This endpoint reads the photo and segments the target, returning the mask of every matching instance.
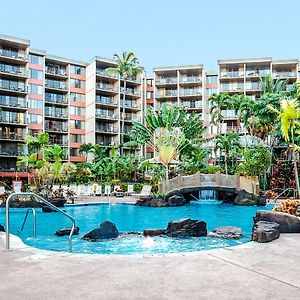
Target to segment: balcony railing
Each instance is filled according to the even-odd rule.
[[[26,57],[25,53],[11,49],[8,49],[0,48],[0,56],[5,57],[16,59],[27,60],[27,55]]]
[[[25,99],[21,98],[17,98],[6,96],[2,97],[1,95],[0,97],[0,106],[6,106],[18,108],[25,108],[27,107]]]
[[[129,77],[131,78],[126,78],[126,81],[131,82],[138,83],[142,82],[140,80],[135,77]],[[121,77],[121,80],[124,80],[124,77]]]
[[[60,132],[68,132],[68,127],[66,126],[50,126],[46,124],[45,126],[45,130],[49,131]]]
[[[199,89],[183,89],[181,90],[180,91],[180,95],[183,96],[195,96],[203,94],[201,93],[203,92]]]
[[[177,90],[167,90],[163,92],[159,92],[158,95],[160,97],[166,97],[177,96]]]
[[[244,72],[234,71],[221,71],[220,76],[221,77],[225,78],[240,77],[244,76]]]
[[[27,168],[25,167],[11,167],[7,166],[9,167],[0,167],[0,172],[27,172]]]
[[[221,85],[221,91],[234,92],[239,92],[244,90],[244,86],[243,84],[241,85]]]
[[[97,90],[98,89],[104,90],[106,91],[118,93],[118,89],[115,89],[114,86],[108,84],[98,83],[96,85]]]
[[[270,74],[270,70],[247,70],[246,72],[246,76],[253,77],[255,76],[262,77],[266,76]]]
[[[182,105],[187,108],[192,109],[201,109],[202,107],[202,101],[198,101],[194,102],[182,102]]]
[[[100,132],[111,133],[117,133],[117,128],[112,126],[96,126],[96,131]]]
[[[63,118],[67,119],[68,118],[68,114],[64,112],[63,112],[47,111],[46,109],[45,114],[45,116],[50,117],[59,118]]]
[[[133,89],[126,89],[126,91],[123,89],[125,88],[121,88],[121,93],[124,93],[124,90],[125,92],[125,94],[129,95],[140,96],[140,92]]]
[[[66,97],[59,99],[61,98],[54,99],[56,98],[45,97],[45,102],[47,102],[57,104],[68,104],[68,99]]]
[[[0,151],[0,156],[21,156],[25,155],[24,150],[15,149],[11,148],[1,148]]]
[[[27,92],[27,90],[24,84],[20,84],[16,82],[12,82],[0,80],[0,89],[11,90],[11,91],[22,92]]]
[[[5,73],[11,74],[14,75],[23,76],[27,76],[27,73],[24,68],[5,64],[0,64],[0,72]]]
[[[106,140],[97,140],[96,138],[96,143],[100,145],[100,146],[104,146],[111,147],[115,145],[116,147],[116,143],[114,141]]]
[[[273,74],[275,78],[284,78],[297,77],[297,73],[295,72],[286,71],[284,72],[274,72]]]
[[[14,117],[9,117],[1,116],[0,114],[0,122],[3,123],[10,123],[15,124],[26,125],[25,121]]]
[[[68,146],[68,142],[67,140],[53,139],[49,139],[49,145],[53,145],[55,144],[61,146]]]
[[[120,104],[121,107],[125,106],[126,108],[139,109],[140,109],[140,105],[134,102],[125,102],[125,105],[123,105],[123,101],[121,101]]]
[[[119,104],[115,101],[113,100],[115,99],[107,98],[102,98],[96,97],[96,103],[109,105],[113,105],[117,106]]]
[[[111,74],[113,73],[106,71],[108,70],[102,69],[97,69],[96,72],[96,74],[101,75],[107,77],[118,79],[118,75],[114,74]]]
[[[185,77],[181,78],[180,83],[201,83],[202,81],[201,77],[197,76],[193,76],[189,77]]]
[[[155,83],[158,84],[168,84],[177,83],[177,77],[167,77],[163,78],[156,78],[156,79]]]
[[[25,139],[25,135],[19,135],[16,133],[12,132],[10,133],[3,133],[1,134],[0,132],[0,139],[9,140],[23,140]]]
[[[45,85],[46,87],[55,89],[66,90],[67,88],[66,84],[64,83],[48,82],[46,80]]]
[[[237,116],[234,110],[224,110],[223,109],[222,114],[225,120],[226,119],[236,118]]]
[[[131,121],[140,121],[140,118],[136,116],[130,115],[125,115],[124,120]]]
[[[96,117],[99,118],[110,119],[114,119],[114,120],[118,119],[118,115],[117,114],[113,114],[103,113],[96,112]]]
[[[58,68],[50,67],[46,66],[46,72],[47,74],[51,74],[63,76],[67,76],[67,72],[66,69],[62,68]]]
[[[261,84],[259,83],[255,83],[249,84],[249,83],[245,85],[247,91],[248,90],[260,90],[261,88]]]

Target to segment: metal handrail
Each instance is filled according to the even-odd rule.
[[[36,212],[34,208],[28,208],[26,212],[26,213],[22,226],[20,231],[23,231],[28,215],[30,211],[32,212],[33,220],[33,235],[35,239],[36,237]]]
[[[293,191],[294,197],[295,199],[296,195],[296,190],[293,188],[287,188],[284,190],[278,195],[273,199],[274,202],[282,195],[287,191]]]
[[[6,201],[6,250],[8,251],[10,250],[10,246],[9,225],[9,203],[12,198],[16,196],[31,196],[35,198],[38,202],[42,202],[43,203],[52,209],[64,215],[71,220],[72,224],[72,227],[69,236],[68,240],[69,244],[69,252],[72,252],[72,236],[74,232],[76,226],[74,218],[68,214],[51,203],[40,196],[34,193],[28,192],[21,192],[19,193],[14,193],[8,196],[8,197]]]

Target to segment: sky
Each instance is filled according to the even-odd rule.
[[[152,73],[153,67],[158,67],[180,65],[203,64],[206,70],[216,70],[218,59],[253,57],[271,57],[278,59],[300,58],[299,10],[300,6],[299,0],[192,0],[53,0],[21,0],[7,1],[1,0],[0,5],[0,34],[10,35],[31,40],[31,48],[45,50],[50,54],[89,62],[95,55],[111,58],[115,52],[119,54],[125,51],[133,51],[147,71],[148,76]]]

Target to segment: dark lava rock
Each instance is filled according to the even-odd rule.
[[[4,226],[0,224],[0,232],[5,232],[5,230]]]
[[[230,226],[223,226],[213,230],[212,232],[209,232],[207,236],[214,237],[214,238],[233,239],[238,239],[242,236],[242,232],[241,228]]]
[[[253,195],[249,193],[244,190],[237,190],[237,194],[238,193],[233,203],[236,205],[245,206],[252,206],[256,205],[256,201],[253,199]]]
[[[300,233],[300,219],[297,217],[293,215],[286,213],[270,211],[266,211],[260,210],[262,211],[257,211],[255,216],[254,219],[254,223],[261,221],[274,222],[279,224],[280,233]]]
[[[64,207],[65,202],[66,204],[66,199],[62,198],[52,198],[48,200],[49,202],[57,207]]]
[[[256,205],[259,206],[266,206],[267,202],[266,196],[265,195],[261,195],[257,198],[257,202]]]
[[[206,236],[207,234],[207,230],[206,225],[207,225],[204,221],[194,220],[189,219],[185,218],[186,219],[182,219],[175,221],[173,221],[169,222],[166,230],[166,234],[169,236],[174,237],[186,237],[193,236],[191,237],[202,236]]]
[[[60,236],[70,235],[71,229],[71,227],[65,227],[67,228],[62,228],[56,231],[55,234],[55,235]],[[79,228],[77,225],[74,229],[73,235],[78,235],[79,233]]]
[[[119,232],[115,224],[111,222],[107,221],[104,222],[99,225],[99,228],[97,228],[84,235],[82,238],[84,240],[96,241],[104,239],[111,239],[116,238],[119,236]]]
[[[278,223],[272,222],[262,221],[258,221],[258,222],[254,224],[252,234],[252,240],[261,243],[271,242],[272,241],[279,238],[280,234],[280,226]]]
[[[166,234],[166,230],[164,229],[146,229],[143,231],[143,235],[146,236],[150,236],[150,237],[162,235]]]
[[[11,199],[9,203],[9,207],[12,208],[29,208],[27,207],[37,208],[42,207],[42,204],[38,202],[33,198],[32,198],[25,200],[21,200],[17,198],[13,199]],[[6,206],[6,202],[2,202],[0,206],[0,207],[4,207]]]
[[[186,205],[190,203],[190,200],[185,199],[182,195],[174,195],[172,196],[168,198],[167,197],[167,202],[168,206],[182,206]]]

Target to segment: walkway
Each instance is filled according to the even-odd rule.
[[[34,254],[27,249],[4,252],[3,233],[0,237],[0,298],[5,300],[16,299],[86,299],[114,299],[151,299],[155,300],[164,299],[240,299],[281,299],[300,299],[300,234],[281,235],[280,239],[268,244],[249,244],[239,247],[202,252],[196,254],[154,257],[79,255],[63,253],[52,253],[39,251]]]

